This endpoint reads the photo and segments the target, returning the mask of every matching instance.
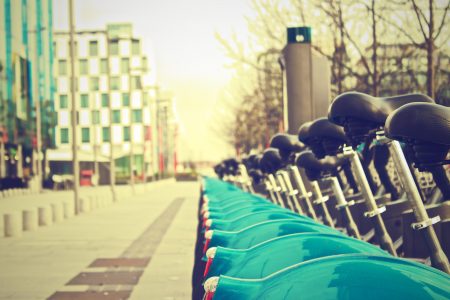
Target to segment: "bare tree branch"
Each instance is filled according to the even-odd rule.
[[[423,13],[417,5],[415,1],[416,0],[411,0],[413,7],[413,9],[417,17],[418,22],[425,41],[428,39],[427,35],[422,24],[421,17],[422,16],[427,24],[428,24],[424,15],[423,14]]]
[[[385,18],[383,15],[376,13],[377,17],[378,17],[385,22],[390,25],[394,27],[406,36],[411,42],[413,44],[417,47],[419,48],[423,48],[424,46],[424,45],[417,42],[414,39],[404,28],[391,21],[390,20]]]
[[[444,27],[446,18],[447,17],[447,13],[450,7],[450,0],[449,0],[446,7],[445,8],[441,22],[441,23],[437,31],[435,37],[434,35],[434,39],[437,39],[441,32]]]

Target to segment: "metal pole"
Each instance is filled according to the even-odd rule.
[[[132,194],[135,194],[134,173],[134,143],[133,139],[134,135],[132,118],[132,85],[131,64],[131,55],[130,58],[130,63],[128,72],[129,86],[128,85],[129,91],[129,100],[130,104],[129,109],[130,131],[130,163],[129,161],[130,167],[130,183],[132,191]],[[130,49],[132,41],[130,38]]]
[[[399,142],[397,141],[392,141],[389,148],[396,164],[398,172],[402,175],[400,178],[409,200],[413,208],[413,210],[417,223],[412,224],[412,228],[415,230],[423,230],[427,245],[430,251],[430,257],[433,266],[449,274],[450,274],[450,266],[449,261],[446,255],[443,251],[433,226],[436,223],[440,221],[439,216],[432,218],[429,217],[424,205],[418,189],[415,183],[404,155]]]
[[[281,189],[276,183],[276,182],[275,178],[273,174],[268,174],[268,179],[272,187],[278,204],[284,208],[285,208],[285,206],[282,198],[280,193]]]
[[[342,210],[347,220],[347,229],[350,235],[351,235],[358,239],[361,239],[361,237],[358,229],[348,206],[354,204],[354,201],[348,202],[346,200],[344,194],[337,178],[335,177],[330,177],[329,180],[331,181],[333,192],[336,198],[337,205],[336,206],[337,209]]]
[[[397,257],[397,254],[391,238],[386,228],[383,220],[380,214],[385,211],[386,208],[384,206],[380,207],[377,206],[375,199],[368,182],[361,162],[357,153],[350,147],[344,147],[344,155],[349,156],[353,165],[355,168],[355,174],[365,200],[366,206],[369,211],[364,214],[366,218],[367,217],[371,219],[377,236],[379,240],[380,246],[391,254]]]
[[[113,202],[117,202],[117,196],[115,188],[115,166],[114,149],[113,136],[112,113],[112,109],[111,92],[110,81],[111,83],[110,60],[109,44],[110,40],[108,32],[106,30],[105,34],[106,40],[106,53],[107,65],[106,63],[107,71],[107,86],[108,90],[107,94],[108,96],[109,130],[110,157],[110,186],[112,197]]]
[[[79,165],[77,149],[77,117],[76,94],[75,65],[75,43],[74,36],[75,32],[74,17],[73,0],[69,0],[69,38],[70,46],[71,68],[71,92],[72,108],[72,142],[73,164],[73,179],[74,201],[74,208],[75,214],[79,214],[80,210],[79,203]]]
[[[37,186],[37,192],[40,193],[42,189],[42,185],[43,181],[42,176],[43,175],[42,166],[41,156],[42,148],[41,116],[41,112],[40,101],[39,97],[35,97],[36,101],[35,102],[36,124],[36,150],[37,154],[36,161],[37,161],[36,168],[36,175],[38,183]],[[37,51],[36,53],[36,59],[37,57]]]
[[[22,178],[23,178],[23,149],[22,144],[19,143],[17,147],[17,177]]]
[[[324,213],[325,220],[328,226],[335,228],[334,223],[329,213],[326,203],[329,199],[329,197],[327,196],[323,196],[318,183],[317,181],[310,181],[311,185],[316,196],[316,200],[312,203],[316,204],[320,204],[322,206]]]
[[[142,179],[144,187],[144,191],[145,190],[147,181],[146,162],[145,158],[146,158],[145,152],[146,148],[146,127],[144,122],[144,118],[143,117],[142,124],[142,129],[143,135],[142,133],[143,142],[142,161]],[[143,86],[141,86],[141,98],[142,108],[142,112],[144,112],[144,101],[146,98],[146,94]]]
[[[158,172],[158,179],[161,179],[161,152],[160,154],[161,148],[161,144],[160,146],[161,140],[161,130],[160,125],[159,106],[159,100],[157,95],[156,100],[156,118],[157,142],[156,144],[157,148],[157,152]]]
[[[149,131],[150,135],[149,144],[149,156],[150,158],[149,167],[151,171],[151,181],[155,180],[154,175],[155,177],[155,168],[154,155],[155,151],[154,146],[155,136],[154,132],[156,127],[155,123],[156,117],[156,113],[154,113],[154,104],[157,104],[152,101],[157,100],[155,99],[148,94],[148,101],[149,99],[148,107],[150,114],[150,127]],[[156,99],[157,95],[158,86],[156,85],[152,86],[147,86],[147,90],[148,92],[151,88],[155,90],[155,97]]]
[[[155,136],[157,140],[157,134],[153,134],[155,131],[155,129],[157,133],[157,123],[156,110],[159,92],[159,86],[155,85],[154,87],[155,91],[155,99],[154,97],[155,103],[155,113],[153,116],[153,108],[150,104],[150,112],[151,120],[155,120],[154,124],[151,128],[151,142],[150,149],[151,163],[152,177],[152,181],[155,181],[155,162],[154,158],[155,150],[154,148],[155,144]],[[152,124],[152,121],[151,122],[150,124]],[[155,118],[152,117],[155,116]]]
[[[289,168],[290,169],[292,173],[298,189],[300,189],[301,194],[297,198],[299,202],[301,200],[299,199],[304,199],[306,203],[308,211],[308,213],[312,216],[314,220],[318,220],[317,215],[311,202],[309,193],[307,192],[298,168],[296,165],[290,165]],[[325,215],[328,213],[326,206],[324,211]]]
[[[270,200],[275,203],[276,203],[276,199],[274,195],[273,188],[271,185],[271,184],[268,179],[264,179],[264,183],[267,191],[268,191]]]
[[[99,179],[99,169],[98,156],[97,139],[97,126],[92,121],[93,129],[93,151],[94,169],[94,173],[96,180],[95,184],[98,185]],[[96,109],[95,100],[94,102],[94,110]]]
[[[283,178],[284,181],[287,189],[287,197],[291,199],[292,204],[295,208],[298,213],[303,215],[304,213],[302,208],[299,202],[297,197],[298,193],[298,190],[293,188],[293,186],[288,172],[283,170],[279,172]],[[315,216],[314,214],[314,219],[316,219]]]
[[[6,172],[5,155],[5,145],[3,141],[3,137],[1,137],[0,144],[0,178],[2,178],[6,177]]]
[[[255,194],[255,191],[253,187],[252,180],[248,174],[248,172],[246,166],[243,164],[239,164],[239,169],[245,185],[246,185],[249,192]]]
[[[281,191],[281,196],[291,211],[295,211],[294,208],[294,207],[288,194],[288,192],[286,184],[282,175],[279,170],[276,174],[276,178],[278,181]],[[284,198],[283,196],[284,194]]]

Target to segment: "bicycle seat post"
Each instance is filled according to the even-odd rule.
[[[250,193],[255,194],[255,191],[253,187],[252,181],[249,175],[248,174],[247,168],[243,163],[239,164],[239,170],[243,180],[243,184]]]
[[[313,191],[317,199],[312,202],[317,205],[320,204],[324,210],[325,215],[325,219],[328,224],[327,225],[333,228],[335,228],[335,226],[330,214],[326,205],[326,203],[329,199],[329,197],[327,196],[323,196],[319,185],[316,179],[315,181],[310,181],[310,183],[313,189]]]
[[[361,239],[361,236],[351,213],[349,207],[355,203],[354,201],[346,201],[344,194],[340,185],[336,177],[329,177],[324,180],[330,180],[333,191],[334,196],[335,195],[337,203],[336,208],[343,211],[346,217],[347,221],[347,227],[349,234],[353,236],[358,239]]]
[[[306,190],[305,185],[301,176],[298,168],[296,165],[290,164],[289,167],[290,172],[292,175],[295,181],[298,190],[300,190],[300,193],[297,193],[296,198],[299,203],[300,208],[301,207],[300,202],[303,199],[305,202],[308,209],[309,214],[313,219],[317,221],[317,214],[312,205],[311,200]],[[328,209],[325,215],[327,212],[329,217]]]
[[[352,147],[344,147],[344,154],[350,158],[352,164],[355,168],[355,174],[363,195],[366,200],[367,208],[368,206],[369,211],[364,214],[367,218],[372,218],[374,226],[378,236],[381,247],[393,255],[397,257],[397,254],[392,240],[390,236],[387,231],[386,227],[382,218],[381,213],[385,211],[385,207],[378,207],[376,203],[375,198],[365,175],[363,167],[357,152],[352,149]]]
[[[449,261],[440,244],[433,226],[440,221],[440,217],[437,216],[430,218],[424,205],[418,189],[413,178],[399,141],[394,140],[390,140],[389,144],[389,148],[398,170],[401,175],[400,179],[410,202],[413,207],[413,211],[417,222],[412,224],[412,228],[415,230],[423,230],[426,241],[429,248],[431,261],[433,266],[449,274],[450,274],[450,266]]]
[[[298,190],[293,187],[291,179],[288,172],[289,171],[283,170],[279,172],[282,175],[284,180],[286,184],[287,189],[288,197],[290,197],[293,205],[294,206],[296,211],[300,214],[304,214],[303,210],[299,202],[297,197],[298,193]],[[316,218],[315,213],[313,216],[312,214],[313,219],[316,220]]]
[[[277,202],[274,194],[274,190],[268,178],[264,178],[263,181],[265,185],[265,187],[269,194],[270,200],[274,203],[276,203]]]
[[[268,179],[273,189],[274,194],[278,204],[284,208],[285,208],[285,206],[282,197],[280,193],[281,189],[277,184],[275,178],[273,174],[268,174]]]
[[[287,204],[288,208],[293,211],[294,211],[294,207],[291,201],[291,199],[288,193],[288,191],[286,183],[281,172],[283,172],[280,170],[278,171],[277,171],[275,175],[281,189],[281,193],[283,198],[283,202]],[[283,196],[284,194],[284,198]]]

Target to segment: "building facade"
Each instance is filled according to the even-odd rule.
[[[133,36],[131,24],[109,24],[105,30],[76,31],[75,38],[76,107],[78,112],[77,141],[82,173],[90,170],[99,176],[100,183],[106,183],[109,179],[107,165],[110,159],[111,141],[116,165],[116,177],[119,182],[128,180],[132,172],[138,177],[153,176],[153,152],[151,140],[151,100],[154,96],[155,76],[142,49],[141,40]],[[55,129],[56,150],[51,153],[50,164],[55,173],[68,174],[72,172],[71,165],[72,142],[71,111],[72,103],[70,85],[71,81],[71,69],[68,32],[55,32],[55,57],[54,70],[56,77],[55,107],[57,114],[57,125]]]
[[[40,171],[37,162],[37,150],[44,154],[47,149],[54,146],[54,126],[55,121],[54,106],[53,43],[52,0],[0,0],[0,178],[28,178]]]
[[[156,139],[155,146],[155,154],[157,155],[154,159],[157,164],[157,173],[162,177],[166,177],[174,175],[176,172],[177,158],[177,144],[178,126],[179,126],[176,114],[176,103],[175,98],[170,91],[162,91],[158,93],[155,103],[154,104],[155,120],[154,128],[156,129],[154,135]]]

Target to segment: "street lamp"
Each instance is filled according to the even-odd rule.
[[[70,85],[72,105],[71,109],[72,121],[72,142],[73,164],[73,179],[74,201],[74,206],[75,214],[80,214],[79,195],[79,166],[77,146],[77,118],[76,95],[75,65],[75,36],[74,13],[74,5],[73,0],[69,0],[69,43],[70,47],[71,69],[71,83]]]

